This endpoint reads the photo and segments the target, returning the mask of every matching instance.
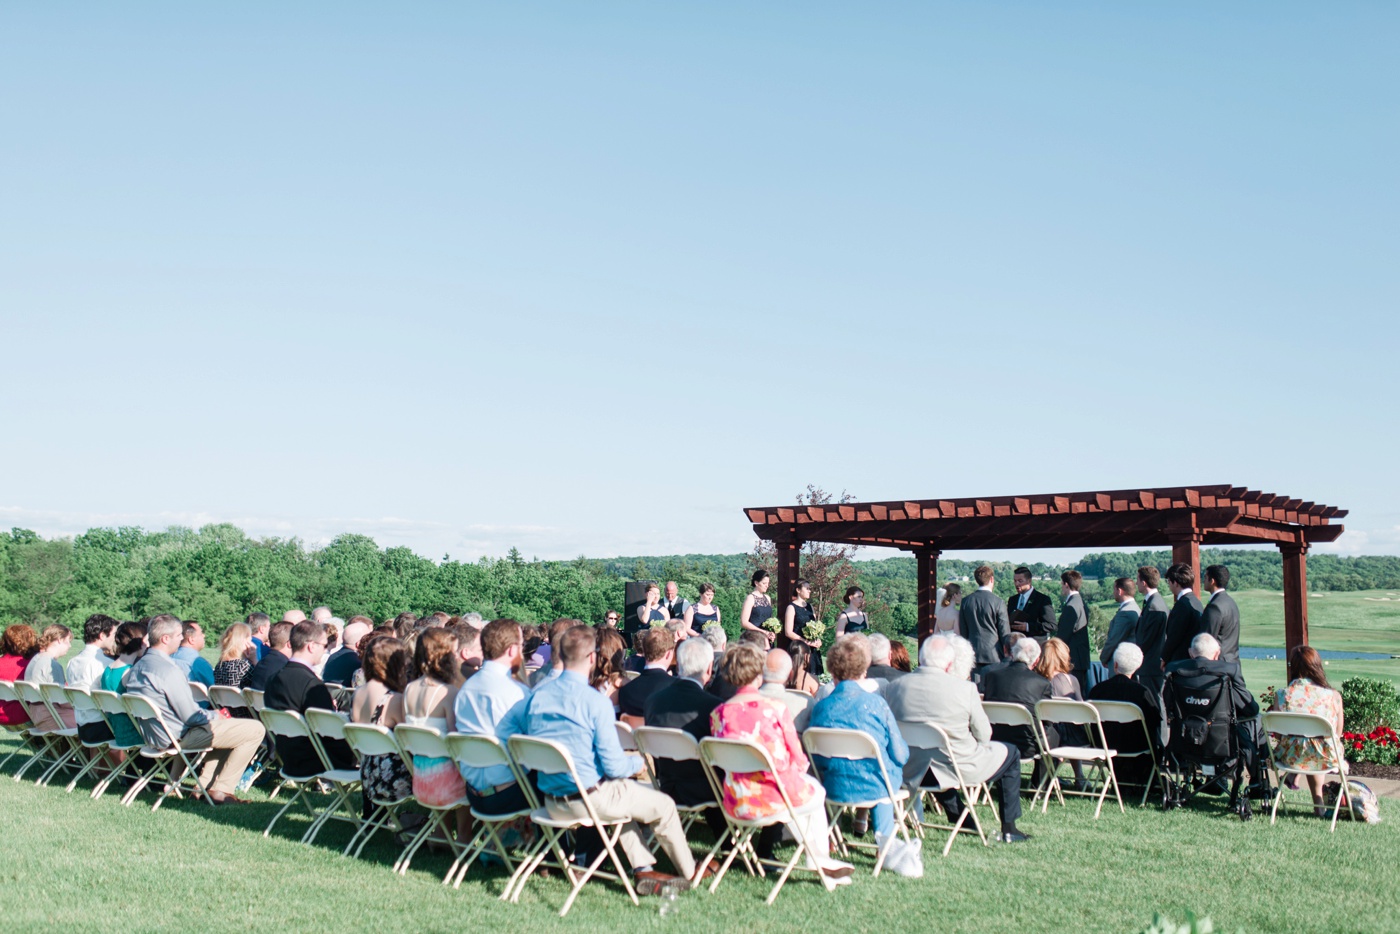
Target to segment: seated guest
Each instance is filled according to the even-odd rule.
[[[488,623],[481,633],[481,650],[485,659],[477,673],[465,682],[457,693],[454,704],[455,728],[457,732],[480,736],[496,736],[497,728],[510,710],[526,698],[528,690],[512,675],[522,659],[523,639],[520,623],[509,619],[499,619]],[[471,807],[484,814],[506,814],[528,808],[528,801],[509,767],[502,765],[481,769],[458,763]]]
[[[644,769],[641,758],[622,752],[611,706],[601,694],[587,685],[597,648],[593,630],[581,625],[566,631],[554,646],[564,672],[535,689],[527,700],[514,706],[496,728],[503,742],[516,733],[551,740],[570,752],[582,790],[564,773],[537,775],[546,810],[558,820],[588,819],[578,792],[586,790],[601,820],[630,820],[621,834],[620,846],[632,869],[638,894],[653,895],[669,884],[684,888],[696,869],[673,800],[664,793],[630,779]],[[654,858],[642,839],[637,823],[650,824],[658,842],[679,874],[679,878],[656,872]]]
[[[119,625],[114,632],[114,645],[115,659],[101,674],[97,688],[119,694],[125,693],[123,679],[132,666],[146,651],[146,627],[136,622],[127,622]],[[127,714],[109,715],[114,742],[119,745],[130,746],[143,742],[140,732]],[[122,753],[113,753],[117,762],[121,761]]]
[[[45,626],[39,637],[38,644],[39,651],[31,659],[25,668],[24,679],[37,685],[48,684],[66,685],[66,675],[60,659],[66,655],[72,644],[72,632],[67,627],[57,624]],[[45,730],[75,727],[76,722],[73,709],[69,704],[55,705],[61,723],[56,722],[46,705],[33,705],[30,709],[36,729]]]
[[[1022,639],[1030,637],[1018,632],[1011,632],[999,641],[998,648],[1001,659],[984,667],[973,680],[981,686],[988,674],[1002,670],[1008,667],[1013,663],[1012,650],[1015,644]],[[961,654],[955,666],[955,673],[963,669],[963,658]],[[975,658],[973,662],[966,665],[970,676],[975,666]]]
[[[920,668],[909,677],[893,682],[884,693],[896,720],[934,724],[942,728],[948,736],[951,753],[957,758],[964,782],[996,784],[1001,820],[1000,841],[1010,843],[1029,839],[1015,827],[1021,812],[1020,792],[1021,784],[1020,757],[1017,746],[994,739],[994,733],[978,697],[974,684],[953,674],[957,641],[967,641],[950,633],[928,637],[920,649]],[[916,813],[920,811],[917,789],[931,768],[935,782],[946,787],[957,782],[949,759],[941,750],[914,749],[902,774],[914,795]],[[952,823],[957,821],[964,807],[955,790],[936,795]],[[1034,639],[1026,638],[1017,645],[1028,644],[1038,649]]]
[[[792,671],[786,684],[786,689],[801,691],[810,695],[816,695],[821,686],[817,679],[809,673],[811,649],[805,642],[797,641],[789,644],[787,649],[792,659]]]
[[[256,650],[256,658],[249,659],[255,665],[262,660],[268,649],[268,636],[271,625],[269,614],[259,612],[249,613],[244,623],[250,628],[252,640]]]
[[[530,685],[533,690],[545,682],[561,676],[563,670],[563,662],[551,648],[546,666],[538,669],[531,678]],[[566,632],[575,625],[576,621],[568,619],[558,619],[549,625],[547,633],[549,640],[554,643]],[[527,666],[532,663],[526,662]]]
[[[482,660],[481,629],[461,621],[450,627],[458,642],[457,655],[461,670],[461,676],[464,680],[473,676],[481,668]]]
[[[407,725],[433,729],[443,736],[454,730],[453,715],[456,694],[462,683],[456,636],[446,627],[432,626],[420,632],[415,646],[414,669],[419,676],[405,687],[403,697],[404,721]],[[443,807],[465,797],[465,785],[455,762],[448,757],[428,757],[413,755],[413,797],[428,806]],[[458,839],[464,843],[471,824],[468,808],[456,808]]]
[[[646,666],[645,652],[645,642],[653,630],[646,628],[634,632],[631,637],[632,643],[631,653],[624,663],[624,670],[627,672],[640,673]]]
[[[707,641],[697,637],[683,641],[675,650],[676,676],[648,697],[645,703],[645,726],[684,730],[698,740],[710,735],[710,714],[721,701],[703,688],[713,676],[713,653]],[[682,805],[694,805],[713,800],[713,793],[699,761],[679,761],[657,758],[653,764],[660,790]],[[705,822],[717,839],[724,834],[727,825],[717,807],[704,811]]]
[[[831,695],[815,703],[809,718],[810,727],[857,730],[873,738],[882,756],[882,762],[816,756],[816,764],[828,796],[836,800],[853,801],[870,800],[887,797],[886,783],[878,773],[883,763],[890,787],[898,789],[902,783],[902,767],[909,758],[910,751],[886,702],[878,694],[865,691],[858,682],[868,674],[870,645],[876,640],[844,637],[836,641],[826,658],[826,666],[837,685]],[[902,842],[895,831],[893,805],[881,802],[871,810],[879,850],[886,853],[885,866],[896,874],[917,878],[923,875],[920,841]]]
[[[736,819],[755,820],[770,817],[784,811],[781,787],[796,810],[797,823],[788,830],[805,841],[808,849],[818,855],[818,866],[807,865],[840,884],[848,883],[854,867],[830,857],[830,841],[824,789],[808,772],[808,763],[786,704],[759,693],[765,654],[755,646],[742,643],[729,650],[724,659],[724,677],[739,688],[733,698],[718,705],[711,715],[711,734],[717,738],[738,738],[756,743],[769,753],[777,773],[729,773],[724,778],[722,807]]]
[[[0,680],[11,682],[24,679],[24,672],[31,658],[38,653],[38,637],[33,628],[25,624],[14,624],[5,628],[0,640]],[[13,729],[29,723],[29,716],[24,704],[17,700],[0,703],[0,725]]]
[[[410,658],[402,641],[390,635],[371,637],[363,646],[363,654],[359,656],[365,681],[355,692],[351,706],[352,722],[382,726],[390,731],[403,721],[402,693],[406,685]],[[403,760],[395,753],[362,756],[360,764],[361,780],[365,795],[364,810],[366,818],[374,810],[368,799],[387,801],[403,800],[412,794],[412,776]]]
[[[1056,637],[1050,637],[1045,643],[1035,669],[1040,674],[1051,682],[1052,698],[1058,699],[1083,700],[1078,681],[1072,676],[1069,645]]]
[[[1218,694],[1219,678],[1231,678],[1231,704],[1236,720],[1237,735],[1246,770],[1258,781],[1259,777],[1256,753],[1259,706],[1240,675],[1238,663],[1221,660],[1221,645],[1211,634],[1202,632],[1196,635],[1189,644],[1187,659],[1168,665],[1163,692],[1164,714],[1170,722],[1178,699],[1186,709],[1209,706],[1212,698]],[[1169,722],[1169,728],[1179,728]]]
[[[1305,713],[1320,716],[1330,722],[1339,737],[1343,730],[1343,707],[1341,694],[1329,686],[1318,652],[1309,646],[1295,646],[1290,657],[1290,668],[1300,674],[1286,688],[1277,689],[1271,710]],[[1327,746],[1319,739],[1279,736],[1275,745],[1274,756],[1279,766],[1321,771],[1338,767]],[[1315,813],[1320,817],[1330,817],[1323,796],[1324,774],[1307,774],[1306,779],[1314,801]]]
[[[1039,645],[1033,638],[1022,638],[1013,645],[1011,664],[999,671],[986,673],[983,679],[983,697],[987,701],[1021,704],[1034,716],[1035,704],[1040,700],[1053,697],[1051,682],[1034,669],[1042,653]],[[1040,750],[1033,731],[1030,727],[998,725],[992,726],[992,739],[1014,745],[1019,751],[1021,758],[1037,758],[1032,779],[1033,786],[1038,787],[1044,765],[1039,758]],[[1059,734],[1053,725],[1044,724],[1047,741],[1051,747],[1059,745]]]
[[[322,673],[323,680],[328,683],[333,683],[346,687],[352,686],[355,674],[361,667],[361,660],[357,650],[360,642],[374,627],[368,618],[363,616],[354,616],[346,626],[340,648],[327,658]]]
[[[912,672],[912,662],[906,645],[902,639],[891,643],[890,660],[890,666],[896,670],[907,674]]]
[[[786,685],[792,673],[793,663],[792,657],[786,650],[774,648],[766,652],[763,670],[763,682],[759,690],[762,695],[782,700],[787,692]]]
[[[890,682],[904,675],[908,671],[901,671],[891,665],[891,657],[892,647],[890,639],[881,633],[866,633],[871,654],[871,661],[866,677],[875,680]]]
[[[214,684],[239,688],[253,666],[251,659],[256,653],[249,627],[243,623],[235,623],[228,628],[220,639],[220,649],[219,660],[213,668]]]
[[[675,640],[672,634],[666,629],[652,630],[645,641],[645,667],[638,677],[624,684],[618,692],[618,707],[623,721],[634,727],[644,723],[646,700],[654,693],[667,685],[672,679],[669,670],[674,661]]]
[[[101,676],[111,665],[115,647],[116,631],[120,622],[105,615],[97,614],[88,617],[84,625],[84,648],[68,664],[66,671],[66,685],[86,690],[100,689]],[[101,712],[94,710],[74,710],[79,739],[93,744],[111,740],[113,734]]]
[[[280,622],[270,627],[267,640],[267,650],[261,661],[252,667],[241,684],[240,688],[264,691],[271,680],[287,663],[292,651],[290,645],[290,635],[293,627],[291,623]]]
[[[707,692],[723,700],[733,696],[736,689],[720,675],[722,660],[728,648],[727,634],[719,624],[712,624],[703,628],[700,635],[710,644],[714,653],[713,675],[706,687]],[[768,642],[762,636],[758,636],[764,643],[764,652]]]
[[[167,614],[152,618],[148,633],[149,648],[133,665],[124,680],[127,692],[144,697],[177,732],[182,746],[213,746],[201,769],[200,780],[208,790],[211,800],[218,804],[244,803],[234,795],[236,786],[266,733],[259,721],[222,717],[201,708],[195,703],[184,672],[170,659],[184,637],[180,619]],[[137,725],[148,744],[166,749],[172,742],[159,720],[141,720]]]
[[[615,628],[602,627],[597,630],[596,642],[597,655],[594,669],[590,677],[590,685],[605,695],[616,711],[619,701],[619,692],[625,681],[623,674],[626,652],[623,637]]]
[[[206,644],[206,639],[201,626],[194,620],[183,622],[184,634],[180,649],[172,656],[172,660],[186,672],[188,681],[195,681],[208,687],[215,683],[212,666],[200,654]]]
[[[269,709],[305,713],[310,707],[334,711],[336,707],[329,689],[315,673],[316,664],[324,657],[327,644],[324,625],[307,620],[293,625],[289,641],[291,652],[288,662],[272,679],[266,688],[264,702]],[[324,767],[310,739],[301,737],[278,737],[277,752],[286,772],[296,776],[312,775],[323,771]],[[357,766],[353,752],[344,740],[323,737],[321,744],[335,769],[352,769]]]
[[[1132,642],[1120,642],[1112,657],[1114,675],[1096,684],[1088,696],[1091,701],[1107,700],[1131,703],[1141,709],[1146,723],[1149,737],[1158,737],[1161,715],[1155,694],[1134,677],[1143,664],[1143,651]],[[1148,749],[1148,739],[1143,736],[1142,728],[1136,724],[1124,724],[1105,721],[1103,727],[1107,745],[1122,754],[1143,752]],[[1128,758],[1116,758],[1114,764],[1115,772],[1120,781],[1138,785],[1150,778],[1152,763],[1147,757],[1133,756]]]

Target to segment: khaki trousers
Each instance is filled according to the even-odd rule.
[[[190,727],[181,738],[181,744],[198,747],[208,745],[213,747],[201,767],[200,780],[209,789],[224,795],[233,794],[239,781],[255,754],[265,735],[265,728],[258,720],[226,718],[211,714],[210,725]]]
[[[605,780],[589,797],[600,820],[629,820],[622,832],[619,843],[629,864],[635,869],[652,865],[655,859],[643,843],[638,823],[651,825],[657,838],[680,876],[690,878],[695,873],[695,861],[683,832],[674,801],[668,795],[632,780]],[[564,801],[545,796],[545,807],[554,819],[588,819],[588,814],[582,800]]]

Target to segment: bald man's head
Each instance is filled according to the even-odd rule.
[[[763,670],[763,681],[767,683],[786,684],[792,669],[792,657],[786,650],[774,648],[766,653]]]

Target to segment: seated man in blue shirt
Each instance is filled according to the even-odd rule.
[[[633,870],[637,894],[655,894],[668,884],[685,889],[695,872],[695,862],[682,829],[674,801],[667,795],[630,779],[644,768],[641,757],[624,753],[618,739],[612,705],[602,693],[590,687],[588,681],[596,656],[596,635],[590,627],[580,626],[569,629],[552,647],[564,663],[561,675],[537,687],[527,700],[514,706],[498,726],[497,735],[505,742],[511,735],[522,734],[555,742],[569,752],[578,776],[601,820],[630,820],[621,834],[620,845]],[[579,790],[566,773],[542,774],[537,776],[546,809],[559,820],[588,819],[579,794]],[[654,871],[654,858],[643,842],[636,822],[649,824],[681,878]]]
[[[185,671],[187,680],[200,682],[207,687],[214,685],[214,675],[212,665],[199,654],[206,644],[206,638],[199,623],[192,621],[185,621],[182,626],[183,637],[180,647],[170,658]]]
[[[483,662],[479,670],[463,684],[456,696],[454,714],[457,732],[483,736],[496,736],[498,726],[512,708],[521,703],[527,695],[524,685],[513,676],[521,661],[523,642],[521,626],[515,620],[500,619],[490,622],[480,633]],[[461,764],[460,768],[472,808],[483,814],[508,814],[529,808],[528,802],[509,767],[504,765],[481,769]]]

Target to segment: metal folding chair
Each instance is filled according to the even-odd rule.
[[[186,776],[193,782],[196,794],[206,800],[211,806],[215,804],[198,773],[198,769],[213,747],[187,747],[179,739],[179,727],[167,722],[149,700],[138,694],[127,693],[119,696],[133,722],[156,721],[172,742],[167,748],[160,748],[147,744],[141,747],[140,754],[153,762],[152,767],[136,781],[123,797],[122,804],[128,806],[153,779],[164,778],[166,784],[151,810],[157,810],[170,794],[179,794],[179,786]],[[170,763],[177,762],[184,768],[179,778],[171,775]]]
[[[653,759],[700,762],[699,742],[689,733],[679,729],[651,727],[638,727],[633,733],[637,750],[643,755],[652,785],[659,790],[660,785],[653,769]],[[683,805],[677,802],[677,810],[682,822],[682,827],[686,834],[707,809],[721,807],[717,798],[697,804]]]
[[[1136,723],[1140,725],[1146,745],[1144,750],[1137,752],[1116,751],[1118,760],[1148,756],[1152,764],[1152,769],[1145,783],[1140,808],[1145,806],[1155,780],[1160,780],[1164,797],[1167,792],[1165,776],[1159,762],[1143,711],[1135,704],[1125,701],[1091,700],[1089,703],[1098,710],[1102,722],[1121,724],[1130,729],[1132,724]],[[1130,781],[1129,785],[1137,784]]]
[[[453,887],[458,888],[475,860],[489,850],[503,861],[513,881],[518,866],[500,836],[501,827],[510,822],[529,815],[531,811],[527,801],[527,807],[513,812],[501,814],[485,814],[472,808],[471,813],[479,828],[468,846],[464,861],[459,856],[460,868],[454,863],[455,877]],[[517,783],[523,785],[527,783],[505,746],[494,736],[454,733],[447,734],[446,744],[454,761],[472,768],[486,769],[501,766],[508,768]],[[500,896],[503,901],[509,896],[510,888],[509,884]],[[454,873],[450,870],[444,885]]]
[[[1099,818],[1108,789],[1112,788],[1121,812],[1126,814],[1112,763],[1118,752],[1108,747],[1104,736],[1099,710],[1087,702],[1061,699],[1046,699],[1036,703],[1036,719],[1042,722],[1074,724],[1085,728],[1086,738],[1090,744],[1097,738],[1099,744],[1082,746],[1063,744],[1046,750],[1047,756],[1056,767],[1059,761],[1077,761],[1091,764],[1098,771],[1101,788],[1098,794],[1094,820]],[[1093,797],[1093,791],[1068,793]],[[1048,806],[1048,796],[1043,812]]]
[[[124,760],[99,781],[92,791],[90,797],[96,799],[102,796],[110,785],[123,775],[134,775],[138,760],[138,754],[145,744],[139,738],[136,742],[125,744],[116,739],[118,718],[135,729],[135,721],[132,720],[120,695],[114,692],[102,690],[93,690],[90,694],[91,699],[101,712],[110,729],[114,732],[114,738],[107,743],[108,751],[123,753]]]
[[[83,749],[77,737],[77,728],[62,726],[65,722],[58,707],[68,705],[64,687],[56,684],[39,684],[21,681],[15,683],[16,690],[30,713],[31,721],[34,721],[34,710],[42,708],[58,726],[45,730],[43,735],[51,742],[52,762],[36,781],[37,786],[45,785]]]
[[[211,698],[208,687],[199,681],[190,680],[188,683],[191,690],[192,696],[196,703],[208,707],[212,707]]]
[[[441,831],[442,838],[453,854],[454,860],[444,879],[445,883],[451,879],[467,849],[464,843],[455,839],[446,818],[458,808],[469,807],[465,794],[456,800],[443,805],[430,805],[420,800],[416,803],[428,812],[428,818],[412,839],[401,855],[394,869],[401,875],[406,874],[412,859],[436,828]],[[414,755],[429,758],[453,758],[444,738],[436,729],[402,724],[393,731],[409,762]]]
[[[363,821],[360,809],[350,796],[361,790],[361,774],[357,762],[354,768],[346,769],[336,767],[326,748],[327,739],[347,742],[344,729],[347,724],[342,714],[335,711],[318,708],[308,708],[303,716],[311,741],[324,768],[319,777],[322,782],[329,785],[336,800],[323,810],[312,829],[308,830],[307,843],[313,842],[319,830],[332,820],[349,823],[357,832]]]
[[[215,707],[232,710],[248,710],[248,704],[242,692],[237,688],[225,685],[215,685],[207,688],[209,702]]]
[[[780,699],[788,708],[791,715],[795,719],[814,704],[813,696],[801,691],[787,689]]]
[[[369,841],[378,830],[387,830],[393,833],[403,829],[397,814],[402,808],[415,800],[411,794],[397,799],[383,799],[375,797],[366,789],[362,792],[369,800],[372,810],[350,841],[342,855],[358,858]],[[347,742],[362,760],[370,756],[392,755],[398,757],[412,774],[412,757],[405,754],[392,730],[379,725],[349,723],[342,728]],[[398,868],[401,857],[395,861],[394,870]]]
[[[1340,787],[1330,824],[1330,832],[1334,832],[1343,805],[1352,820],[1356,818],[1351,806],[1347,777],[1339,770],[1344,758],[1340,739],[1331,722],[1322,716],[1297,712],[1267,711],[1262,714],[1262,729],[1269,736],[1320,740],[1333,765],[1321,770],[1312,770],[1278,764],[1273,742],[1268,742],[1270,769],[1274,775],[1277,792],[1271,810],[1271,825],[1275,823],[1279,804],[1284,796],[1285,788],[1283,776],[1289,774],[1325,776],[1337,775]]]
[[[948,825],[950,832],[941,854],[946,858],[958,833],[976,833],[985,847],[989,843],[975,809],[987,793],[986,782],[971,783],[966,780],[957,757],[953,754],[950,740],[945,730],[937,724],[911,721],[898,721],[898,727],[907,744],[912,748],[934,750],[948,760],[956,781],[956,786],[926,785],[928,772],[915,791],[922,799],[955,787],[964,800],[964,809],[956,822]],[[940,825],[921,822],[922,827],[937,829]],[[973,828],[963,826],[970,818]]]
[[[875,845],[846,840],[839,827],[839,819],[842,813],[872,808],[880,804],[890,804],[894,810],[895,832],[903,835],[906,843],[911,842],[908,830],[908,815],[904,806],[910,794],[906,788],[895,788],[889,781],[883,753],[870,735],[860,730],[810,727],[802,734],[802,741],[818,779],[822,781],[821,770],[814,757],[859,761],[874,760],[887,794],[882,798],[847,801],[833,799],[828,788],[826,802],[832,841],[844,855],[851,847],[874,848],[878,851],[872,877],[877,877],[883,867],[888,848],[880,849]]]
[[[544,860],[550,850],[571,884],[571,891],[559,913],[561,918],[566,916],[582,887],[593,877],[615,879],[621,883],[634,905],[640,904],[628,873],[616,849],[623,830],[630,821],[626,819],[603,821],[595,810],[591,797],[578,779],[576,768],[568,751],[558,744],[546,739],[518,735],[508,738],[508,748],[519,769],[548,775],[567,774],[579,792],[587,817],[579,819],[556,819],[540,803],[538,797],[528,783],[521,786],[532,806],[532,819],[543,835],[518,871],[510,901],[517,902],[529,878]],[[579,827],[596,827],[603,849],[581,873],[572,865],[562,846],[564,833]],[[600,870],[605,860],[610,861],[616,873]]]
[[[1052,789],[1063,806],[1064,800],[1055,767],[1046,754],[1048,743],[1040,721],[1026,708],[1019,704],[983,700],[982,706],[990,724],[1025,728],[1029,729],[1036,742],[1037,754],[1031,757],[1021,756],[1020,766],[1033,765],[1038,761],[1042,763],[1045,776],[1040,785],[1034,790],[1031,805],[1033,809],[1039,802],[1042,791],[1046,797],[1046,809]]]
[[[10,728],[10,732],[18,734],[22,744],[8,755],[0,767],[8,763],[15,755],[28,754],[27,758],[15,776],[15,781],[20,781],[29,767],[43,759],[50,751],[52,744],[43,731],[38,729],[34,724],[33,714],[16,689],[16,682],[0,681],[0,702],[18,702],[30,722]]]
[[[65,788],[65,793],[71,793],[81,779],[85,777],[103,762],[109,746],[109,741],[88,742],[77,735],[77,741],[87,756],[87,760],[83,766],[73,777]],[[100,708],[92,698],[90,692],[84,689],[68,687],[62,688],[67,704],[73,708],[75,715],[79,712],[96,714],[105,724],[105,719]]]
[[[309,843],[319,829],[322,815],[315,810],[307,794],[308,790],[315,791],[324,772],[325,766],[307,774],[292,774],[279,753],[278,759],[281,781],[295,788],[295,793],[273,817],[263,832],[264,838],[269,837],[272,829],[285,813],[297,803],[301,802],[312,819],[312,823],[302,835],[301,843]],[[260,717],[269,735],[277,739],[305,739],[316,748],[311,732],[302,716],[296,712],[264,708],[260,713]]]

